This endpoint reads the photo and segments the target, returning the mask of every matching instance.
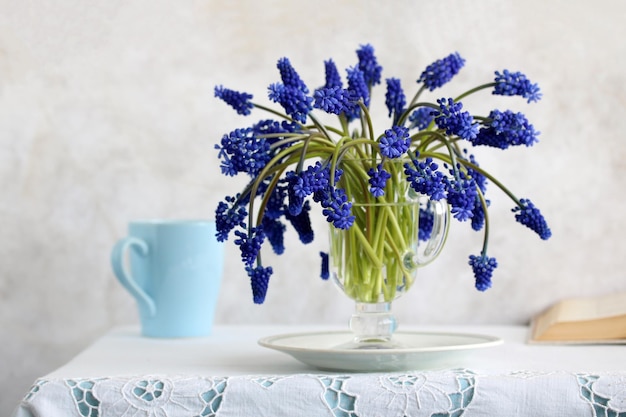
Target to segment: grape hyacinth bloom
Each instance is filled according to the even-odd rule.
[[[413,190],[419,193],[429,196],[432,200],[437,201],[446,197],[446,185],[443,173],[438,171],[438,166],[430,157],[422,161],[414,159],[411,164],[405,163],[405,174]]]
[[[539,101],[542,96],[539,86],[530,82],[522,72],[511,72],[505,69],[502,73],[495,71],[495,86],[493,92],[494,95],[514,96],[520,96],[527,99],[528,103]]]
[[[310,166],[304,171],[300,175],[303,181],[302,189],[301,193],[303,197],[325,190],[330,184],[330,172],[329,167],[321,164],[318,160],[315,164]],[[337,182],[341,175],[342,170],[336,170],[335,177],[335,182]]]
[[[489,122],[483,127],[479,131],[475,138],[471,140],[473,145],[484,145],[504,149],[510,146],[517,146],[524,145],[529,147],[538,141],[537,137],[539,134],[522,113],[515,113],[509,110],[503,112],[498,110],[492,110],[488,117]]]
[[[256,260],[265,237],[263,230],[259,227],[253,227],[248,234],[240,230],[236,230],[234,233],[238,238],[233,242],[240,247],[241,257],[245,265],[252,266]]]
[[[282,82],[285,86],[290,88],[294,88],[304,93],[304,94],[308,94],[309,90],[305,83],[301,79],[300,77],[291,64],[288,58],[282,58],[278,60],[277,67],[279,70]]]
[[[386,185],[387,181],[391,176],[388,172],[383,169],[382,165],[379,164],[377,169],[371,168],[368,172],[369,177],[370,177],[368,181],[370,185],[370,191],[374,197],[382,197],[385,193],[384,189]]]
[[[478,197],[475,180],[468,178],[463,174],[459,174],[459,179],[447,180],[448,185],[447,190],[447,199],[448,203],[451,207],[451,212],[454,218],[460,221],[465,221],[469,219],[473,216],[473,212],[476,200]]]
[[[394,115],[394,124],[396,123],[399,117],[402,113],[406,104],[406,98],[402,88],[400,80],[396,78],[388,78],[386,81],[387,84],[386,99],[385,103],[387,107],[389,112],[388,117]]]
[[[537,233],[541,239],[546,240],[551,237],[551,231],[544,217],[529,199],[520,199],[521,208],[519,205],[511,210],[515,213],[516,221],[524,225]]]
[[[272,135],[280,133],[292,133],[300,131],[300,127],[297,123],[285,121],[280,122],[275,120],[268,119],[262,120],[255,124],[251,128],[255,137],[263,137],[263,135]],[[264,138],[266,142],[272,145],[281,139],[281,136],[269,136]],[[287,147],[290,145],[288,144],[282,146]]]
[[[265,300],[268,288],[269,280],[273,272],[272,267],[264,267],[260,266],[253,268],[250,266],[246,267],[246,271],[250,279],[253,296],[253,300],[255,304],[262,304]]]
[[[308,193],[304,184],[304,180],[301,175],[296,174],[294,171],[289,171],[286,178],[288,184],[287,188],[288,206],[288,213],[292,216],[297,216],[301,211],[305,202],[305,198],[308,194]]]
[[[370,102],[370,97],[368,88],[364,76],[363,72],[357,68],[348,68],[347,70],[348,90],[352,92],[352,95],[355,100],[362,99],[365,106],[369,106]],[[357,108],[356,118],[360,113],[360,109]]]
[[[476,231],[480,231],[484,227],[485,223],[485,212],[482,203],[478,197],[475,202],[474,207],[472,211],[471,221],[471,225],[472,229]],[[491,201],[485,200],[486,207],[489,207]]]
[[[382,66],[379,65],[375,56],[373,47],[368,44],[363,46],[357,51],[358,61],[359,59],[358,67],[363,73],[365,83],[369,86],[379,84],[381,80]]]
[[[422,84],[431,91],[442,86],[451,80],[460,70],[464,66],[465,60],[460,56],[458,52],[455,52],[442,59],[440,59],[429,65],[423,72],[417,82]]]
[[[493,285],[491,280],[494,269],[498,266],[496,259],[482,254],[478,256],[474,255],[470,255],[469,260],[469,264],[473,271],[475,278],[475,288],[480,291],[484,291],[488,289]]]
[[[426,107],[420,107],[412,112],[408,119],[410,123],[409,128],[410,129],[424,130],[429,126],[433,119],[433,109]]]
[[[270,193],[265,210],[264,219],[267,218],[274,220],[275,219],[279,219],[284,213],[284,202],[287,195],[287,186],[277,184],[275,188],[268,193]],[[283,180],[282,183],[287,182]]]
[[[337,87],[342,88],[343,84],[336,65],[332,59],[330,59],[324,62],[325,68],[325,83],[324,88],[333,88]]]
[[[431,210],[427,210],[420,208],[419,213],[419,224],[418,239],[425,242],[429,240],[431,236],[434,223],[434,214]]]
[[[487,179],[485,176],[474,169],[468,166],[467,169],[467,173],[468,177],[473,178],[480,191],[484,194],[486,191],[487,183]],[[480,166],[473,155],[469,155],[468,160],[472,164],[478,168]]]
[[[281,58],[277,64],[281,77],[282,83],[276,83],[269,86],[269,99],[278,103],[285,109],[286,113],[298,122],[305,123],[307,118],[308,113],[312,110],[312,103],[313,99],[307,95],[309,93],[309,89],[301,79],[287,58]]]
[[[299,214],[294,216],[289,213],[290,212],[285,213],[285,217],[292,225],[297,233],[299,238],[302,243],[307,244],[314,240],[314,233],[312,227],[309,213],[311,209],[310,205],[308,201],[306,201],[303,206]]]
[[[308,115],[312,108],[313,98],[306,95],[306,93],[301,89],[279,83],[275,83],[269,86],[269,99],[278,103],[284,108],[285,112],[295,120],[301,123],[305,123]]]
[[[352,203],[349,202],[344,190],[333,187],[325,193],[325,198],[321,202],[323,209],[322,213],[326,218],[328,222],[333,224],[336,228],[345,230],[351,227],[355,219],[351,212]]]
[[[325,252],[320,251],[321,263],[321,272],[320,277],[324,280],[328,280],[330,276],[329,265],[329,254]]]
[[[387,129],[384,133],[384,135],[380,140],[379,145],[380,153],[384,156],[391,159],[400,157],[410,148],[410,139],[408,129],[400,126],[395,126],[391,129]]]
[[[274,252],[278,255],[283,254],[285,249],[284,244],[284,234],[286,230],[286,227],[283,223],[276,219],[265,216],[262,221],[262,228]]]
[[[225,201],[219,202],[215,215],[216,229],[216,237],[219,242],[223,242],[227,240],[230,232],[236,227],[245,227],[245,220],[247,216],[247,212],[245,206],[237,203],[237,198],[230,196],[226,196]]]
[[[439,105],[439,110],[433,112],[433,115],[435,122],[439,128],[444,129],[448,135],[456,135],[464,139],[470,140],[475,138],[478,132],[478,127],[473,123],[474,121],[470,113],[466,111],[464,112],[461,111],[463,107],[462,103],[456,102],[451,98],[446,99],[442,98],[437,101]]]
[[[321,88],[315,91],[313,107],[320,109],[328,113],[339,115],[344,112],[353,111],[354,106],[353,102],[355,101],[349,90],[345,90],[340,87],[331,87],[329,88]]]
[[[269,143],[263,138],[258,138],[254,136],[251,128],[245,129],[237,129],[222,137],[220,144],[214,147],[220,151],[218,155],[222,160],[220,167],[223,174],[230,176],[234,176],[241,172],[246,173],[253,177],[255,177],[271,158]]]
[[[214,96],[221,99],[236,110],[238,114],[243,115],[250,115],[253,105],[250,101],[253,97],[252,95],[244,92],[240,92],[233,90],[225,88],[222,86],[215,86],[214,92]]]

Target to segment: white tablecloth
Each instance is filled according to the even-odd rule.
[[[115,328],[63,367],[37,380],[16,410],[15,417],[61,417],[158,416],[163,417],[288,416],[371,417],[378,416],[448,416],[607,416],[626,417],[626,345],[589,346],[529,345],[525,343],[528,328],[519,326],[409,327],[415,330],[488,334],[504,338],[504,345],[473,351],[448,368],[384,373],[337,373],[321,371],[301,363],[286,354],[258,346],[256,342],[260,337],[276,334],[320,330],[322,327],[236,326],[216,327],[211,337],[191,339],[152,339],[140,337],[138,328]]]

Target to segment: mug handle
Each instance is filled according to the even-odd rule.
[[[430,237],[427,242],[422,245],[418,245],[418,252],[416,258],[416,263],[421,267],[426,265],[433,261],[439,254],[443,248],[447,237],[450,223],[450,211],[446,200],[430,200],[426,195],[419,198],[421,208],[423,203],[426,209],[434,213],[432,232]]]
[[[115,275],[119,282],[126,288],[142,307],[148,311],[150,317],[156,316],[156,306],[154,301],[137,283],[128,269],[124,261],[124,254],[134,245],[139,251],[140,255],[145,256],[148,254],[149,250],[147,243],[143,240],[132,237],[127,237],[119,240],[113,248],[111,255],[111,264]]]

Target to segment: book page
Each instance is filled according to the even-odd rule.
[[[559,303],[559,313],[556,319],[558,322],[569,321],[578,321],[593,320],[601,318],[618,316],[622,315],[626,315],[626,293],[620,293],[606,296],[590,298],[574,298],[565,300]]]

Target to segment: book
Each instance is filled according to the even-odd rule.
[[[531,322],[529,339],[530,343],[550,342],[555,343],[621,343],[626,344],[626,293],[619,293],[602,296],[573,298],[565,299],[556,303],[532,318]]]

